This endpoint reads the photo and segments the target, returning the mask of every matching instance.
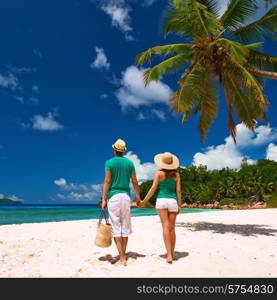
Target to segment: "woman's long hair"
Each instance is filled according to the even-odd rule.
[[[165,173],[166,179],[169,178],[171,178],[175,180],[178,172],[176,169],[172,170],[163,169],[161,170]]]

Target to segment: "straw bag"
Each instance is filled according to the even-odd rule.
[[[100,217],[98,223],[95,241],[95,245],[99,247],[105,248],[110,246],[112,243],[112,227],[108,220],[107,212],[106,209],[102,209],[100,215]],[[105,218],[106,224],[101,224],[103,218]]]

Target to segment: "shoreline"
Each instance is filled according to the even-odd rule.
[[[51,220],[46,220],[36,221],[38,220],[32,221],[24,221],[17,223],[18,222],[13,223],[3,224],[0,223],[0,227],[3,226],[14,225],[31,224],[50,223],[54,222],[58,222],[79,221],[85,221],[94,220],[98,221],[99,219],[99,215],[98,213],[96,217],[88,216],[90,217],[75,218],[73,217],[69,219]],[[153,216],[158,215],[158,214],[155,208],[142,208],[150,211],[150,214],[138,214],[132,215],[132,218],[141,217]],[[194,208],[193,211],[184,211],[180,213],[184,214],[193,213],[204,212],[213,211],[210,209],[200,209]],[[138,211],[142,211],[142,209],[137,207],[135,207]],[[134,208],[132,208],[131,213],[132,211]]]
[[[175,255],[177,260],[171,265],[166,264],[164,256],[165,252],[160,221],[157,215],[138,218],[132,218],[133,233],[130,237],[127,250],[128,262],[128,267],[119,267],[112,264],[118,254],[114,242],[110,248],[98,248],[94,244],[97,220],[86,220],[40,223],[31,223],[0,226],[0,277],[144,277],[277,277],[277,209],[257,209],[255,210],[216,210],[212,211],[177,215],[176,232],[177,238]]]

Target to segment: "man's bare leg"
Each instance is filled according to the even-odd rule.
[[[123,238],[121,237],[114,237],[114,240],[116,244],[119,254],[120,258],[118,262],[117,261],[116,265],[125,265],[127,264],[126,259],[126,252],[125,254],[126,248],[124,250],[124,245]],[[125,248],[127,246],[127,242],[126,244]]]
[[[125,256],[126,261],[127,261],[126,252],[128,241],[128,237],[122,237],[123,244],[123,248]]]

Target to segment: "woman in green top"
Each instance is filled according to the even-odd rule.
[[[148,192],[141,204],[142,207],[152,197],[159,185],[159,191],[157,196],[156,207],[159,214],[162,225],[163,231],[163,237],[167,253],[167,262],[172,264],[176,240],[175,228],[176,216],[180,212],[181,206],[181,191],[180,176],[176,169],[179,167],[179,161],[177,157],[169,152],[164,152],[166,153],[159,154],[155,156],[154,160],[157,166],[162,170],[156,171],[152,186]]]

